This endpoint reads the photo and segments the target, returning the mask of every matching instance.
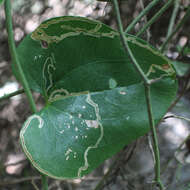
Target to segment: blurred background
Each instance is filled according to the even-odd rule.
[[[165,52],[165,53],[172,61],[176,69],[179,84],[178,97],[163,120],[157,128],[159,139],[159,143],[161,159],[161,177],[168,190],[190,190],[190,140],[187,138],[190,133],[190,122],[180,117],[190,118],[190,18],[186,22],[171,40]],[[112,158],[106,161],[92,173],[82,179],[57,181],[59,180],[49,179],[49,190],[98,190],[102,189],[109,190],[151,190],[154,177],[154,164],[150,139],[148,134],[127,146],[120,152]],[[40,175],[31,165],[22,151],[19,141],[19,132],[23,123],[31,113],[26,96],[22,94],[7,100],[0,101],[0,190],[32,190],[40,188]],[[13,8],[14,36],[17,46],[27,34],[31,32],[43,21],[49,18],[66,15],[72,15],[88,17],[99,20],[108,25],[116,29],[116,23],[112,5],[106,2],[91,0],[16,0],[12,1]],[[10,56],[8,48],[7,35],[5,28],[5,19],[3,5],[0,8],[0,97],[7,93],[13,92],[21,88],[20,84],[16,80],[12,73]],[[175,5],[171,5],[164,13],[141,37],[157,48],[165,41],[171,16]],[[152,0],[128,0],[126,1],[119,1],[120,9],[124,27],[128,26],[131,22]],[[166,0],[161,0],[135,27],[130,33],[135,35],[144,25],[166,2]],[[176,0],[179,4],[174,27],[181,20],[190,4],[189,0]],[[39,110],[43,107],[44,103],[40,95],[34,92],[34,96]]]

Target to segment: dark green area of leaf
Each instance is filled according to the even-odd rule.
[[[146,104],[144,94],[144,87],[138,74],[133,67],[128,56],[125,53],[121,44],[118,32],[99,22],[79,17],[57,17],[44,22],[31,34],[26,37],[17,49],[22,66],[25,73],[31,89],[39,92],[45,97],[47,104],[39,113],[30,117],[25,123],[21,131],[21,143],[26,154],[36,168],[43,173],[55,178],[76,178],[87,174],[108,158],[120,150],[127,144],[148,132],[149,128]],[[175,72],[168,59],[163,56],[157,51],[145,42],[128,34],[126,38],[133,53],[140,66],[150,79],[162,79],[151,87],[151,96],[155,121],[157,124],[167,111],[169,106],[175,97],[177,85],[175,79]],[[13,70],[18,79],[18,72],[13,64]]]
[[[76,93],[86,91],[90,91],[92,92],[110,89],[110,79],[114,79],[116,82],[118,87],[126,86],[140,82],[141,80],[130,62],[121,45],[118,33],[107,26],[96,21],[93,21],[78,17],[62,17],[58,18],[54,18],[45,22],[36,29],[33,40],[29,34],[19,46],[18,53],[20,56],[20,60],[31,88],[43,94],[46,99],[53,96],[58,89],[66,89],[61,92]],[[160,77],[161,74],[166,75],[174,73],[172,67],[168,64],[168,60],[159,55],[156,51],[141,40],[129,35],[127,35],[130,47],[140,65],[143,69],[145,73],[149,72],[151,78]],[[43,47],[47,44],[47,48]],[[166,69],[162,69],[164,65]],[[17,72],[14,73],[17,77]],[[60,38],[65,38],[61,40]]]

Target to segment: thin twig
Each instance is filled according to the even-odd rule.
[[[137,23],[139,22],[144,15],[148,14],[148,12],[161,0],[154,0],[150,3],[149,3],[147,7],[142,11],[141,12],[131,23],[132,24],[128,24],[130,25],[126,28],[125,33],[129,33],[134,27],[136,24]]]
[[[127,164],[132,157],[138,145],[138,140],[135,141],[133,146],[128,146],[129,148],[129,150],[127,150],[127,154],[123,162],[122,159],[120,159],[122,160],[118,162],[122,162],[124,163],[119,165],[122,165],[120,166],[126,165],[127,165]],[[122,167],[123,168],[119,167],[115,172],[114,176],[115,174],[116,176],[118,172],[122,170],[120,169],[125,169]]]
[[[39,189],[34,180],[32,178],[31,183],[35,189],[35,190],[39,190]]]
[[[3,165],[3,167],[13,166],[25,163],[26,162],[28,161],[25,159],[21,160],[17,162],[9,163]]]
[[[144,33],[147,29],[148,28],[160,17],[163,13],[167,10],[174,0],[168,0],[168,1],[155,15],[151,18],[153,19],[151,19],[146,23],[148,24],[144,24],[146,25],[135,35],[138,36],[139,36]]]
[[[182,116],[178,116],[178,115],[173,114],[165,117],[164,116],[164,121],[166,119],[173,118],[182,119],[186,121],[190,122],[190,119]]]
[[[168,184],[167,189],[175,189],[176,185],[176,183],[180,182],[179,181],[179,178],[181,174],[180,169],[181,171],[182,164],[178,162],[177,164],[177,168],[176,166],[174,173],[173,171],[172,174],[169,185]]]
[[[16,91],[8,94],[3,95],[5,96],[0,97],[0,101],[11,98],[11,97],[16,96],[25,92],[24,89],[20,89]]]
[[[165,41],[162,45],[160,49],[161,49],[161,53],[162,52],[164,51],[166,47],[169,42],[173,37],[179,30],[183,24],[187,21],[190,16],[190,6],[189,6],[186,12],[186,13],[177,25],[174,31],[167,37]]]
[[[149,27],[146,31],[146,35],[147,41],[148,43],[150,41],[151,33],[150,34],[150,30]],[[144,6],[143,0],[140,0],[140,4],[142,8],[143,11],[145,9]],[[146,14],[144,18],[145,24],[147,23],[147,18]]]
[[[152,158],[154,165],[156,161],[155,160],[154,149],[153,148],[151,135],[149,132],[147,139],[148,139],[148,143],[149,147],[152,157]]]
[[[28,181],[36,180],[40,180],[42,178],[39,176],[33,176],[31,177],[27,177],[16,179],[12,179],[4,181],[0,181],[0,186],[12,185],[15,184],[22,183]]]
[[[168,30],[166,38],[167,37],[170,35],[171,35],[175,22],[179,8],[180,2],[180,0],[175,0],[174,5],[174,7],[171,18],[170,19]]]
[[[118,167],[118,162],[119,164],[122,160],[122,158],[120,157],[118,158],[116,158],[116,159],[109,168],[109,169],[99,182],[96,186],[94,190],[99,190],[103,189],[104,185],[104,182],[107,181],[107,180],[113,172],[114,169]],[[124,164],[125,166],[127,163],[131,158],[133,154],[136,147],[136,142],[135,145],[133,145],[128,151],[128,147],[127,149],[127,153],[128,153],[126,157],[128,158],[126,160]],[[117,169],[116,174],[118,171]]]
[[[190,133],[179,146],[176,150],[177,153],[183,146],[186,142],[186,141],[190,139]]]
[[[94,190],[101,190],[103,188],[104,184],[104,183],[110,175],[115,167],[116,163],[117,163],[117,159],[116,159],[111,166],[110,166],[108,171],[102,178],[96,186]]]

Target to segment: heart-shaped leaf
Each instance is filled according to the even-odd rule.
[[[129,58],[125,53],[121,44],[118,32],[99,22],[79,17],[61,17],[48,20],[43,23],[31,34],[27,36],[19,46],[17,51],[23,68],[30,86],[34,90],[40,92],[46,99],[46,106],[39,112],[27,119],[20,133],[21,143],[24,151],[34,166],[43,173],[51,177],[60,179],[69,178],[77,178],[87,174],[108,158],[120,150],[127,144],[148,132],[149,128],[146,104],[144,93],[144,87],[138,74],[134,69]],[[175,72],[168,59],[163,56],[152,47],[142,40],[127,34],[126,39],[136,59],[143,70],[150,79],[160,79],[151,86],[151,98],[155,123],[159,122],[166,112],[169,106],[175,97],[177,85],[175,79]],[[15,67],[13,65],[15,75],[19,78]]]

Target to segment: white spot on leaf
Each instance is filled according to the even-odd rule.
[[[118,92],[122,95],[126,95],[127,93],[123,91]]]
[[[85,120],[86,125],[90,128],[98,128],[99,124],[97,120]]]
[[[77,156],[77,153],[75,151],[74,153],[74,158],[78,157]]]

